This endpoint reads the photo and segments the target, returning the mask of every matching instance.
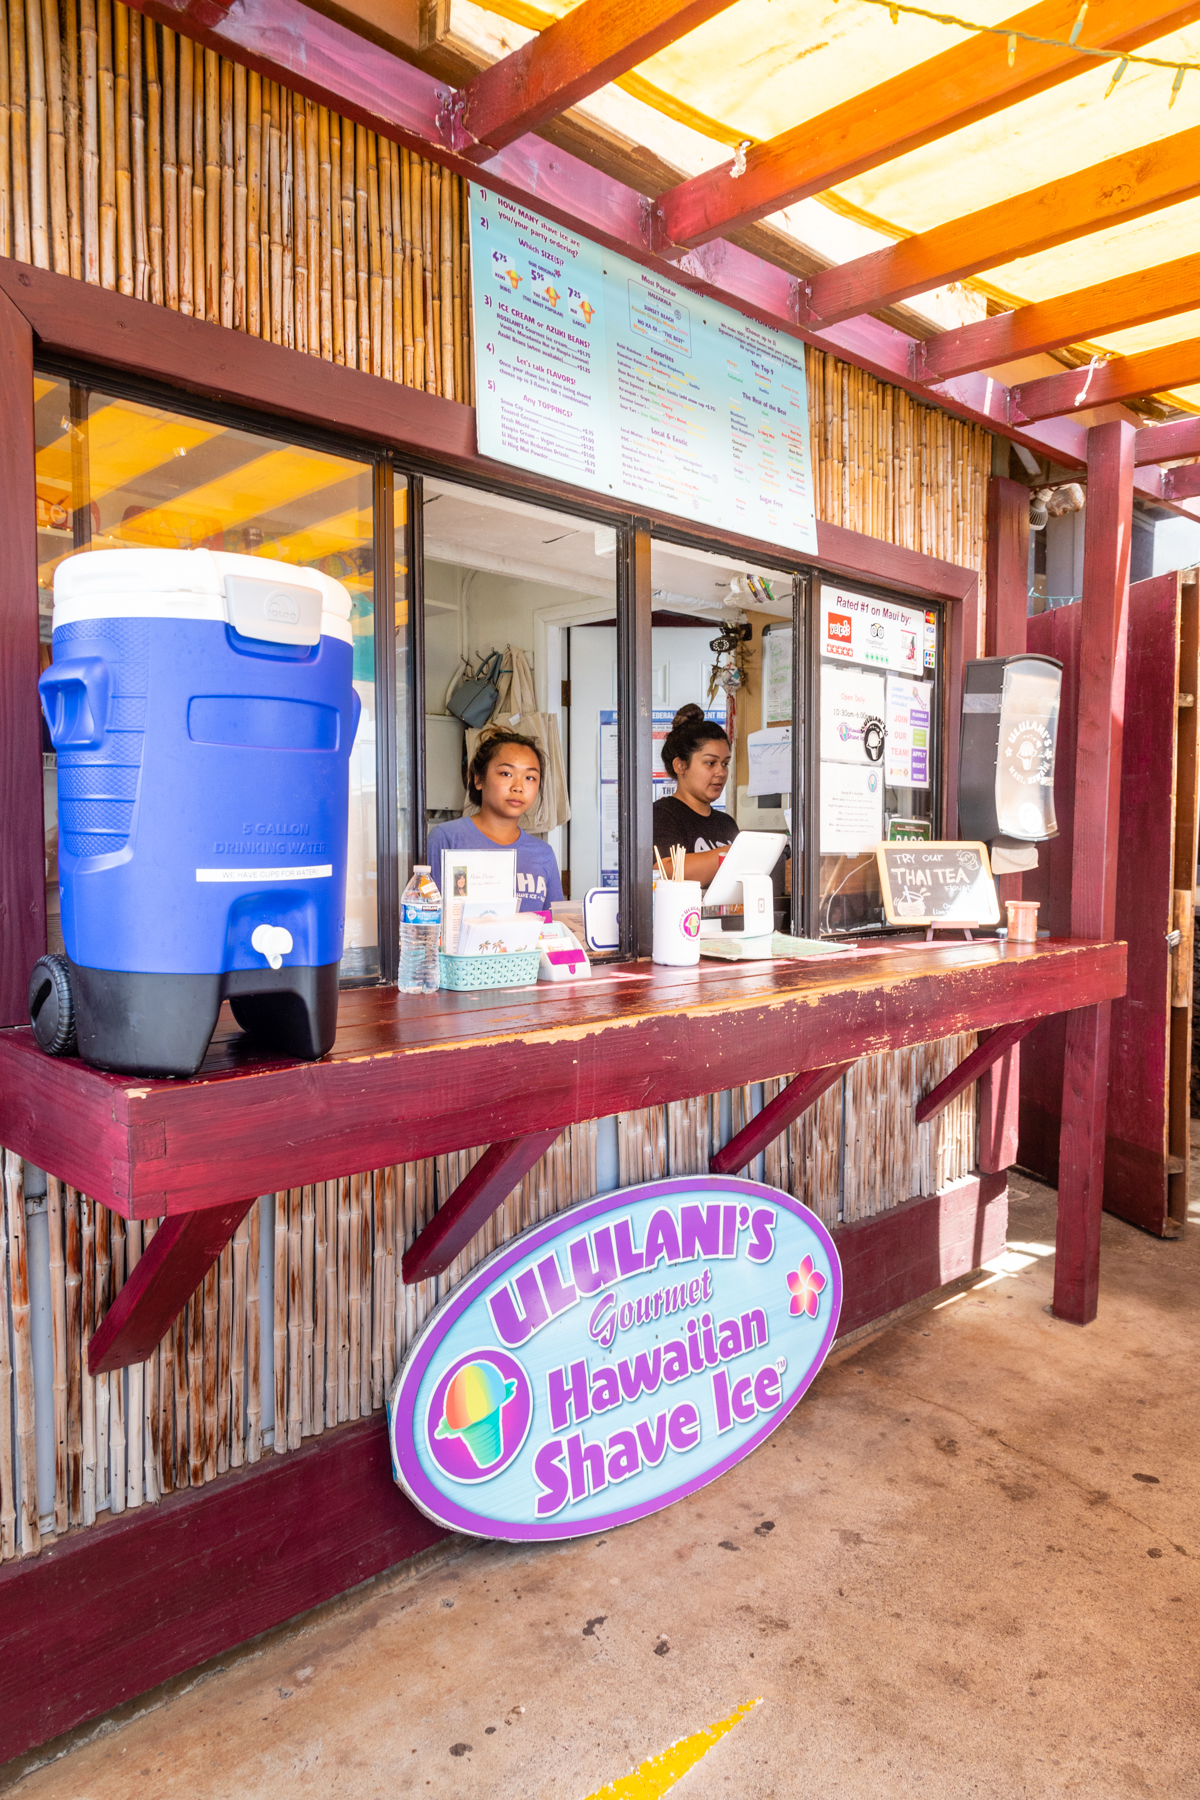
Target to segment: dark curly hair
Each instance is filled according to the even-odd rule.
[[[711,740],[719,740],[729,744],[729,738],[723,727],[706,717],[701,707],[694,703],[688,703],[676,712],[671,729],[662,746],[661,756],[667,775],[675,777],[674,763],[677,758],[688,764],[701,745]]]
[[[467,769],[467,788],[469,801],[479,806],[482,801],[482,782],[491,763],[504,746],[519,746],[533,751],[537,758],[539,768],[540,784],[545,778],[545,756],[540,746],[534,739],[509,728],[498,727],[486,730]]]

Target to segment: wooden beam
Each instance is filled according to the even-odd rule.
[[[474,77],[458,95],[455,104],[468,141],[464,152],[474,160],[486,161],[500,149],[627,72],[726,9],[734,0],[582,0],[581,4],[540,32],[536,38]]]
[[[936,382],[973,371],[998,367],[1015,360],[1200,307],[1200,253],[1031,304],[944,332],[916,345],[914,371],[918,380]]]
[[[1072,240],[1120,220],[1133,219],[1200,193],[1200,127],[1195,127],[961,217],[809,278],[800,296],[799,323],[814,325],[839,321],[971,275],[989,267]]]
[[[88,1355],[89,1375],[94,1376],[143,1361],[152,1354],[176,1316],[200,1284],[254,1202],[253,1198],[166,1218],[160,1224],[91,1340]]]
[[[1002,37],[973,37],[843,103],[750,149],[743,174],[735,177],[732,161],[684,182],[661,197],[655,212],[666,242],[698,244],[836,185],[1093,68],[1092,62],[1066,47],[1021,43],[1010,69]],[[1096,47],[1132,50],[1200,17],[1197,4],[1173,5],[1164,0],[1093,7],[1085,42]],[[1075,0],[1046,0],[1006,19],[1004,27],[1066,40],[1080,12]]]
[[[1030,490],[1025,484],[995,476],[989,481],[987,518],[985,656],[1017,655],[1026,649],[1026,621],[1028,605],[1029,527]]]
[[[1164,471],[1163,486],[1163,498],[1176,501],[1200,496],[1200,463],[1172,468]]]
[[[653,794],[651,782],[640,777],[653,766],[652,716],[654,701],[652,626],[653,599],[651,534],[647,520],[637,519],[618,536],[617,652],[618,768],[625,783],[618,821],[620,953],[633,957],[649,957],[652,951],[653,829]],[[637,771],[631,782],[628,771]]]
[[[992,656],[1014,655],[1025,651],[1029,577],[1029,488],[1006,478],[994,477],[989,481],[986,581],[985,655]],[[1008,1169],[1017,1159],[1019,1136],[1020,1046],[1015,1043],[986,1070],[979,1081],[979,1169],[989,1174]],[[997,877],[997,889],[1001,903],[1022,898],[1022,875],[1018,872]]]
[[[1015,386],[1009,392],[1010,417],[1016,422],[1031,422],[1194,384],[1200,380],[1200,339],[1195,338],[1128,356],[1113,358],[1092,368],[1080,368]]]
[[[1200,456],[1200,415],[1140,429],[1136,433],[1134,453],[1135,467]]]
[[[1085,533],[1071,898],[1071,937],[1106,938],[1115,930],[1118,846],[1135,428],[1115,421],[1089,430],[1088,487]],[[1094,1319],[1098,1300],[1100,1223],[1103,1201],[1111,1002],[1071,1010],[1067,1017],[1060,1152],[1054,1314],[1079,1325]]]
[[[716,1174],[729,1174],[742,1169],[853,1066],[852,1060],[799,1074],[738,1133],[710,1158],[710,1170]]]
[[[962,605],[948,608],[945,617],[945,693],[943,705],[943,726],[946,748],[944,768],[942,837],[953,838],[958,835],[958,785],[962,708],[966,664],[979,656],[982,601],[979,579],[977,575]]]
[[[982,1037],[977,1047],[916,1106],[915,1119],[918,1126],[928,1122],[969,1087],[994,1063],[1033,1029],[1037,1021],[1031,1019],[1006,1025]]]
[[[402,1257],[403,1283],[410,1284],[443,1273],[560,1134],[556,1127],[490,1146],[435,1214]]]
[[[304,0],[304,4],[324,16],[339,22],[365,37],[397,54],[411,56],[427,52],[449,33],[450,7],[447,0]]]
[[[0,584],[0,818],[3,822],[4,846],[0,861],[0,1027],[28,1023],[28,986],[33,964],[45,949],[45,849],[40,716],[37,695],[39,648],[34,429],[33,334],[25,317],[6,297],[0,294],[0,533],[4,546],[4,576]]]

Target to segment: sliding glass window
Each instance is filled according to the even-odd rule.
[[[810,620],[810,642],[818,723],[809,755],[818,819],[817,928],[823,935],[887,930],[875,851],[880,840],[936,838],[940,813],[941,610],[903,597],[870,592],[819,580]]]
[[[49,664],[55,569],[64,558],[87,551],[135,547],[233,552],[321,570],[341,582],[350,594],[354,684],[363,709],[351,762],[351,791],[343,980],[375,979],[395,966],[390,948],[380,957],[380,913],[394,921],[395,863],[407,859],[407,489],[400,481],[393,498],[391,463],[344,454],[341,449],[301,444],[63,378],[41,377],[35,388],[39,616],[43,666]],[[57,885],[58,830],[86,835],[93,854],[124,842],[133,816],[136,792],[91,805],[87,818],[58,819],[53,752],[44,737],[49,947],[61,948]],[[383,680],[390,691],[381,729],[379,694]],[[376,622],[381,598],[392,613]],[[381,885],[380,816],[385,848]],[[379,794],[390,798],[380,815]]]

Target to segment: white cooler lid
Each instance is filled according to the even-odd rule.
[[[312,645],[324,634],[350,643],[351,596],[343,584],[320,571],[255,556],[204,550],[181,551],[152,548],[87,551],[64,559],[55,570],[53,627],[101,618],[167,618],[228,623],[243,635],[271,642]]]

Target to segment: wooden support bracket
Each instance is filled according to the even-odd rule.
[[[984,1037],[974,1051],[917,1104],[915,1115],[918,1126],[933,1118],[1030,1032],[1038,1021],[1028,1020],[1004,1026]]]
[[[710,1170],[717,1174],[728,1174],[743,1168],[853,1066],[852,1060],[800,1073],[737,1134],[710,1158]]]
[[[442,1273],[558,1137],[562,1128],[556,1127],[490,1146],[407,1250],[402,1261],[403,1283],[410,1284]]]
[[[169,1216],[158,1227],[88,1345],[88,1372],[94,1376],[143,1361],[155,1350],[166,1331],[201,1282],[255,1201],[253,1197],[220,1206]]]

